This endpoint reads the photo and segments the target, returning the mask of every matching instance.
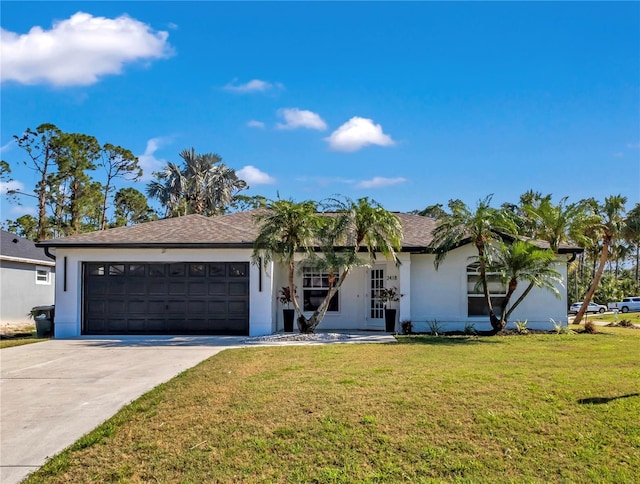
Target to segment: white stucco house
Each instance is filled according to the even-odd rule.
[[[266,268],[251,263],[253,244],[258,231],[251,211],[209,218],[197,214],[40,242],[56,257],[56,298],[55,337],[62,338],[82,335],[191,334],[264,335],[283,330],[282,306],[277,299],[280,289],[286,285],[286,269],[273,262]],[[404,235],[399,266],[380,257],[373,267],[357,267],[347,278],[318,330],[385,330],[382,305],[377,296],[380,287],[395,287],[404,295],[395,305],[398,315],[396,324],[411,319],[415,331],[427,331],[433,319],[445,330],[461,330],[472,322],[477,330],[491,329],[483,302],[475,287],[478,275],[470,259],[476,252],[470,244],[463,245],[449,253],[436,272],[433,256],[428,247],[436,221],[426,217],[399,213]],[[558,299],[549,291],[534,289],[512,315],[512,321],[527,319],[529,328],[552,328],[550,318],[566,321],[567,305],[565,287],[559,287],[562,297]],[[326,292],[327,276],[302,265],[295,282],[300,305],[310,315]],[[566,280],[567,261],[581,248],[562,246],[557,269]],[[490,288],[497,299],[506,292],[503,285],[493,280]]]
[[[31,309],[37,306],[45,306],[54,304],[55,276],[55,262],[47,256],[42,248],[37,248],[34,242],[3,230],[0,233],[0,323],[2,327],[19,326],[33,323],[29,316]]]

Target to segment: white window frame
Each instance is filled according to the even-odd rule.
[[[36,266],[35,271],[35,283],[39,285],[51,285],[51,268],[44,266]],[[45,274],[41,274],[42,271]],[[41,278],[44,277],[44,279]]]
[[[302,293],[303,299],[302,304],[304,312],[313,312],[313,309],[305,309],[305,303],[306,291],[328,291],[329,289],[328,283],[325,283],[328,279],[329,272],[311,267],[303,267],[303,274]],[[340,290],[334,296],[337,305],[337,309],[328,309],[327,314],[336,314],[340,312],[341,303],[340,302]],[[336,281],[339,277],[339,272],[334,273]]]
[[[491,298],[494,303],[494,311],[499,317],[501,309],[496,305],[506,296],[507,290],[507,286],[501,279],[501,274],[498,272],[487,271],[486,275],[489,288],[489,293]],[[481,289],[475,290],[475,282],[473,282],[473,287],[471,287],[470,276],[475,279],[480,277],[479,265],[477,262],[468,265],[466,268],[465,280],[467,292],[467,317],[474,318],[487,317],[483,314],[470,314],[469,309],[469,302],[470,298],[474,298],[482,299],[484,306],[484,294]],[[500,290],[497,289],[500,285]]]

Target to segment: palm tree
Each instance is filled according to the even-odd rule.
[[[308,320],[304,315],[296,299],[292,301],[298,316],[298,329],[304,333],[313,333],[322,320],[331,300],[341,286],[353,267],[367,263],[379,252],[397,262],[396,252],[400,249],[402,231],[399,219],[377,203],[363,197],[356,202],[349,200],[342,201],[332,200],[328,206],[337,210],[331,213],[318,214],[318,204],[308,201],[297,203],[290,200],[267,201],[263,209],[257,212],[255,218],[260,227],[254,246],[253,263],[266,263],[275,260],[288,266],[288,289],[294,294],[295,253],[303,252],[305,263],[324,270],[330,274],[328,291],[325,298]],[[360,260],[359,253],[362,249],[368,253],[368,260]]]
[[[318,239],[323,250],[319,253],[312,253],[310,258],[312,265],[329,273],[329,289],[325,298],[307,321],[302,317],[302,324],[306,332],[313,332],[323,319],[331,301],[342,285],[348,275],[354,267],[371,265],[378,253],[398,264],[397,252],[401,250],[402,228],[399,218],[386,210],[376,201],[364,197],[354,201],[348,198],[343,200],[331,199],[324,206],[333,212],[324,217],[324,222],[321,226]],[[368,256],[363,259],[359,254],[364,251]],[[337,279],[330,275],[339,274]]]
[[[605,198],[604,204],[600,204],[593,200],[591,201],[594,208],[594,212],[599,215],[600,221],[592,227],[594,232],[599,234],[602,242],[602,247],[600,255],[599,263],[589,288],[584,298],[583,304],[574,319],[574,324],[579,324],[586,311],[588,304],[591,300],[597,288],[608,258],[610,248],[617,238],[622,235],[624,228],[624,214],[627,198],[621,195],[613,195]]]
[[[533,222],[532,233],[526,235],[549,242],[551,250],[557,254],[560,245],[571,240],[580,244],[585,244],[585,228],[593,224],[594,220],[588,211],[585,201],[567,204],[568,197],[562,198],[556,206],[551,201],[551,195],[535,198],[535,203],[526,201],[526,196],[522,207],[523,215]]]
[[[497,334],[502,328],[501,321],[495,314],[488,287],[486,274],[491,255],[488,251],[488,246],[493,242],[499,242],[502,234],[516,234],[516,226],[513,219],[506,210],[501,210],[491,207],[492,194],[483,199],[478,201],[475,211],[471,211],[461,200],[450,200],[448,206],[451,213],[440,218],[437,226],[433,233],[433,239],[430,247],[436,254],[434,264],[437,270],[450,251],[469,241],[473,244],[478,253],[477,259],[479,264],[480,280],[486,304],[488,308],[490,321],[493,331]]]
[[[266,267],[272,261],[279,262],[287,266],[288,274],[288,285],[290,294],[295,294],[294,276],[295,272],[295,254],[301,252],[305,254],[310,254],[322,221],[317,212],[317,203],[312,201],[297,202],[279,199],[265,202],[264,207],[255,214],[255,220],[260,229],[255,241],[252,259],[255,264],[262,264]],[[298,315],[302,317],[302,312],[295,296],[291,300]]]
[[[562,286],[563,282],[561,274],[552,267],[557,262],[555,253],[551,250],[541,249],[528,242],[517,240],[510,244],[501,243],[497,248],[494,244],[488,249],[492,252],[491,263],[491,270],[499,272],[507,286],[507,292],[501,305],[501,314],[500,318],[501,330],[505,327],[511,314],[524,299],[534,287],[544,288],[553,292],[556,296],[561,297],[557,285]],[[529,283],[527,287],[518,299],[509,307],[510,301],[518,286],[519,281],[525,281]]]
[[[193,148],[184,150],[179,154],[184,163],[182,167],[172,163],[168,163],[164,170],[155,174],[157,179],[148,184],[147,193],[150,197],[157,198],[166,209],[166,216],[175,216],[195,213],[210,216],[226,213],[237,192],[247,188],[247,183],[238,178],[234,170],[226,166],[222,161],[221,157],[214,153],[197,154]]]
[[[151,181],[147,186],[146,192],[149,197],[158,199],[162,206],[165,207],[165,217],[174,217],[182,215],[186,215],[186,204],[182,203],[183,199],[184,187],[186,183],[181,169],[177,164],[169,162],[162,171],[154,173],[156,180]],[[180,213],[181,207],[185,213]]]

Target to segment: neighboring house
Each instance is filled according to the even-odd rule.
[[[33,324],[33,320],[29,316],[31,309],[36,306],[50,305],[54,304],[55,284],[55,262],[47,256],[42,248],[37,248],[34,242],[2,230],[0,241],[0,323],[3,327],[27,324]]]
[[[41,242],[37,245],[55,251],[57,269],[55,337],[108,334],[200,334],[263,335],[283,330],[282,306],[277,299],[280,289],[286,285],[286,269],[275,262],[266,268],[250,263],[257,231],[252,211],[213,217],[190,215]],[[402,223],[404,236],[399,267],[380,256],[373,267],[358,267],[349,275],[320,325],[319,330],[384,330],[384,313],[375,288],[396,286],[404,297],[392,305],[398,310],[398,321],[411,320],[416,331],[426,331],[434,319],[446,330],[462,330],[468,323],[474,323],[477,330],[490,329],[481,296],[475,288],[478,275],[470,258],[477,254],[471,244],[452,250],[436,272],[428,247],[436,222],[428,217],[397,213]],[[528,319],[528,328],[552,328],[549,318],[566,319],[566,289],[560,288],[562,296],[559,300],[549,291],[534,289],[512,315],[512,321]],[[310,314],[326,293],[327,275],[301,266],[295,281],[300,305]],[[563,245],[557,269],[566,280],[566,261],[582,249]],[[490,287],[497,298],[505,293],[504,286],[493,279]]]

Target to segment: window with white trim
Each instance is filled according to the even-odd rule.
[[[41,266],[36,266],[35,276],[35,280],[36,284],[47,285],[51,285],[51,270],[49,267]]]
[[[488,316],[489,312],[484,296],[479,269],[479,263],[474,263],[467,266],[467,288],[468,310],[468,316]],[[500,273],[494,272],[487,272],[486,275],[488,288],[492,303],[494,312],[498,316],[500,316],[500,309],[506,295],[507,288],[503,281]]]
[[[315,311],[326,297],[330,286],[330,273],[304,266],[303,271],[303,311]],[[338,292],[331,298],[327,312],[335,312],[339,311],[339,303]],[[338,273],[333,274],[334,284],[338,281]]]

